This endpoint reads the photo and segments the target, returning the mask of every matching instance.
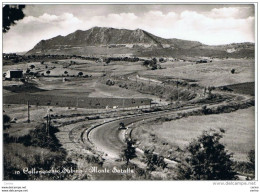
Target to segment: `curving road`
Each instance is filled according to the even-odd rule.
[[[121,152],[122,148],[125,144],[119,136],[120,131],[119,133],[118,126],[119,128],[119,123],[122,122],[127,126],[130,124],[140,121],[144,119],[151,119],[160,117],[169,114],[173,115],[184,111],[186,112],[198,109],[202,109],[200,105],[191,106],[187,106],[179,109],[170,109],[163,111],[147,113],[137,115],[133,115],[118,119],[115,119],[106,123],[97,126],[88,132],[87,136],[87,140],[91,143],[92,143],[95,148],[95,150],[101,152],[105,154],[104,158],[109,159],[117,159],[119,156]],[[224,102],[213,104],[207,105],[209,108],[209,106],[214,107],[221,105],[227,102],[228,101],[224,101]],[[250,100],[250,97],[243,95],[244,97],[244,101],[249,100]],[[240,94],[236,94],[234,95],[238,95]]]
[[[122,149],[122,148],[125,144],[119,136],[120,131],[118,129],[120,121],[121,122],[123,122],[126,126],[133,123],[144,120],[145,119],[150,119],[157,118],[164,115],[171,114],[176,114],[182,111],[187,110],[192,110],[201,108],[201,106],[194,106],[192,107],[186,108],[178,110],[170,111],[164,111],[156,112],[128,117],[121,119],[108,122],[96,127],[89,132],[87,136],[89,141],[93,144],[96,150],[105,154],[105,158],[117,159]]]

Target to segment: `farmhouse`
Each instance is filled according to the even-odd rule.
[[[17,70],[8,70],[5,77],[8,79],[15,78],[22,78],[23,76],[23,70],[15,69]]]

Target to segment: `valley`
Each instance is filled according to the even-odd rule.
[[[255,74],[254,45],[249,43],[218,46],[208,46],[195,42],[160,38],[142,30],[124,30],[96,27],[86,31],[77,31],[65,37],[61,36],[39,42],[35,47],[24,55],[5,55],[3,69],[3,114],[9,117],[4,130],[4,139],[9,150],[15,145],[21,146],[21,152],[10,152],[5,150],[6,159],[11,163],[10,169],[20,169],[18,163],[20,159],[27,167],[29,163],[28,158],[36,161],[40,158],[43,165],[46,160],[44,156],[48,150],[52,152],[53,157],[63,158],[67,165],[84,171],[70,174],[64,178],[78,180],[177,180],[177,168],[182,156],[186,155],[185,148],[204,131],[221,130],[224,136],[220,141],[224,143],[228,151],[233,153],[232,159],[236,164],[235,170],[240,179],[254,178],[254,171],[242,167],[248,160],[248,153],[255,148]],[[111,170],[115,167],[124,170],[128,168],[134,170],[133,174],[116,173],[100,174],[89,171],[92,167]],[[131,140],[136,156],[126,160],[123,151]],[[8,71],[20,69],[23,73],[23,78],[8,78]],[[150,154],[161,160],[165,163],[155,163],[150,170],[147,160]],[[46,138],[46,142],[50,144],[47,148],[40,136]],[[33,144],[27,141],[35,138],[39,139]],[[28,179],[42,179],[35,176]],[[30,150],[30,154],[26,155],[26,150]],[[10,173],[6,178],[13,178]],[[11,162],[14,155],[16,160]]]

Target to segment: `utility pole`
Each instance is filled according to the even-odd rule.
[[[28,118],[27,122],[30,123],[30,114],[29,107],[30,109],[29,101],[28,99],[27,103],[28,107]]]
[[[46,133],[48,134],[49,133],[48,129],[49,121],[48,123],[49,118],[48,120],[49,117],[47,112],[46,119]]]
[[[50,128],[51,122],[50,114],[49,113],[49,109],[47,110],[46,121],[46,132],[48,135],[49,136],[50,129],[49,131]]]
[[[179,103],[179,91],[178,87],[179,81],[177,79],[177,100]]]
[[[51,121],[51,117],[50,114],[48,116],[49,120],[48,124],[49,122],[48,127],[48,136],[50,132]]]

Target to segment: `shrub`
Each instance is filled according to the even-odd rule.
[[[8,115],[4,114],[3,117],[3,128],[4,130],[10,127],[10,124],[9,124],[11,120],[11,119]]]
[[[9,123],[11,119],[8,115],[4,114],[3,117],[3,121],[4,125],[5,123]]]
[[[195,140],[190,143],[186,150],[186,154],[183,154],[182,159],[180,163],[177,168],[177,178],[183,180],[227,180],[236,179],[236,174],[232,167],[233,163],[231,159],[232,155],[227,152],[224,145],[219,142],[222,137],[223,133],[219,133],[215,131],[211,130],[210,132],[204,131],[202,135]]]
[[[156,170],[156,167],[166,168],[167,164],[164,162],[164,158],[163,157],[153,153],[153,150],[145,150],[144,152],[145,158],[145,162],[147,165],[147,170],[152,171]]]
[[[116,84],[115,83],[113,80],[108,79],[106,82],[106,85],[112,86]]]
[[[160,58],[159,61],[160,62],[164,62],[164,58]]]
[[[250,150],[248,154],[249,165],[254,171],[255,167],[255,150]]]

